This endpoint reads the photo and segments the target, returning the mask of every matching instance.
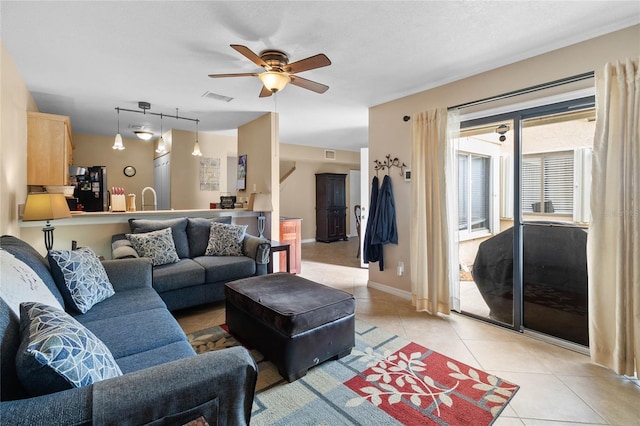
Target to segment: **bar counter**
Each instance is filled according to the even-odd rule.
[[[241,209],[200,209],[178,210],[152,210],[129,212],[73,212],[70,218],[51,221],[51,225],[55,227],[53,249],[70,249],[72,241],[76,241],[79,247],[90,247],[99,255],[107,259],[111,259],[111,235],[130,232],[128,221],[130,218],[159,219],[168,219],[182,217],[198,217],[205,218],[225,216],[232,216],[234,224],[248,225],[247,233],[257,235],[257,223],[256,218],[258,213],[243,208]],[[20,237],[34,247],[42,254],[46,254],[42,229],[45,225],[46,221],[20,221]]]

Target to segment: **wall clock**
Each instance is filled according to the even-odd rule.
[[[132,177],[136,174],[136,170],[135,167],[131,166],[126,166],[123,170],[124,175],[128,177]]]

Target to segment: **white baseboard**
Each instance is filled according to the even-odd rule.
[[[315,242],[317,241],[313,238],[311,239],[305,239],[301,240],[301,243],[310,243]]]
[[[411,293],[409,292],[392,287],[383,284],[368,280],[367,286],[402,298],[410,301],[412,300]]]

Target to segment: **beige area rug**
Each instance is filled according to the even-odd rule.
[[[306,376],[292,383],[286,382],[279,374],[276,367],[255,350],[250,350],[259,368],[258,380],[251,418],[251,425],[470,425],[479,426],[492,424],[520,387],[487,373],[469,366],[369,324],[356,320],[356,345],[351,354],[339,360],[328,361],[309,370]],[[223,325],[188,334],[191,344],[198,353],[222,349],[240,344]]]

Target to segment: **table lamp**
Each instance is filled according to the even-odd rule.
[[[264,216],[264,212],[270,212],[273,210],[271,202],[271,195],[268,193],[257,193],[254,198],[252,211],[259,212],[258,221],[258,230],[260,238],[264,238],[265,223],[266,217]]]
[[[43,228],[45,245],[47,251],[51,250],[53,246],[53,231],[55,228],[50,224],[50,220],[66,218],[72,217],[67,203],[63,194],[42,193],[31,193],[27,195],[22,221],[31,221],[46,220],[46,224]]]

